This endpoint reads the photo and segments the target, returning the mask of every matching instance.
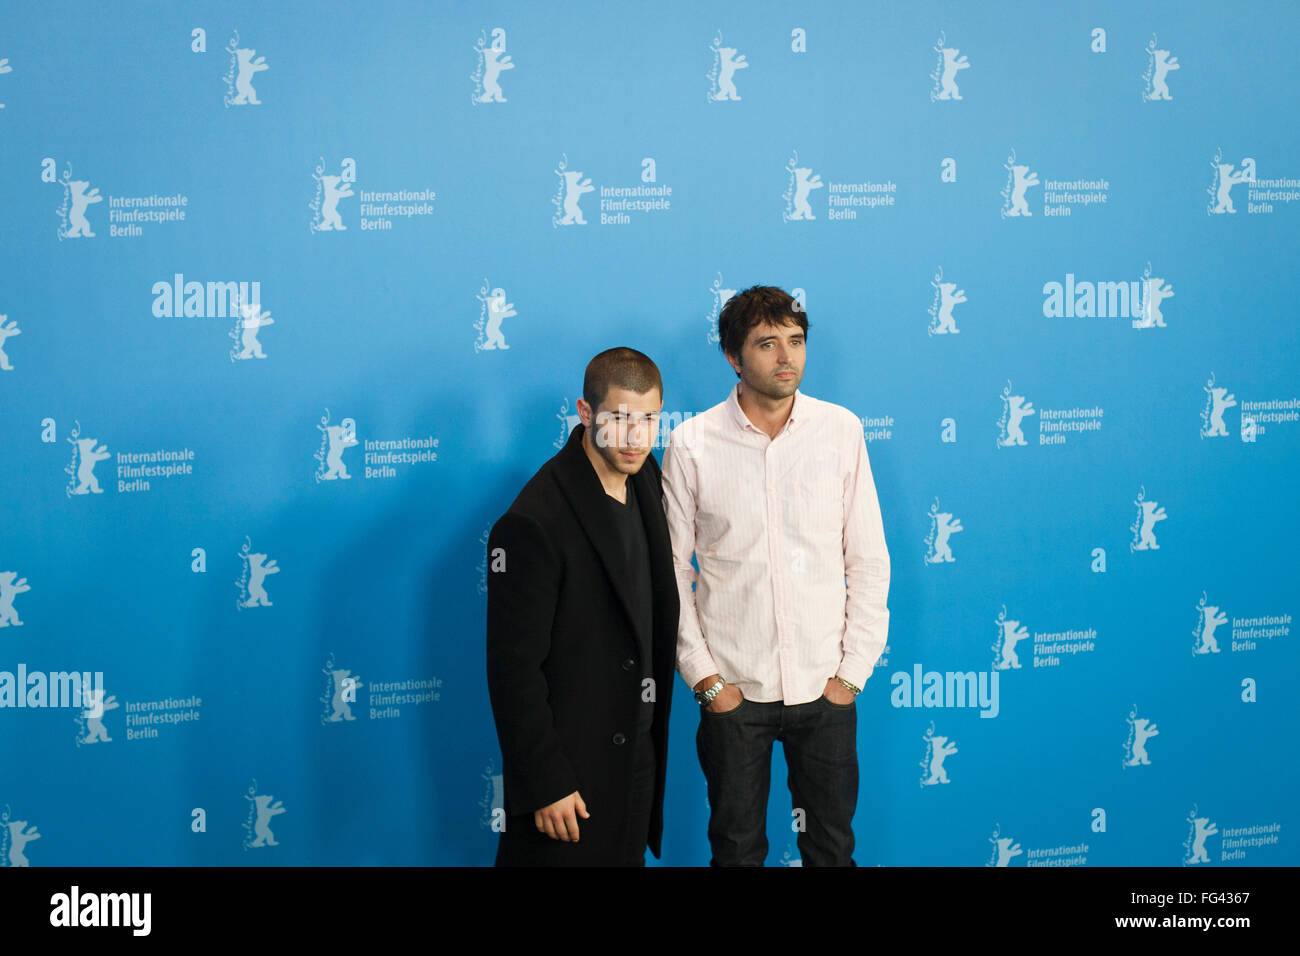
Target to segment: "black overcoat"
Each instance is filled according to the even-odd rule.
[[[637,717],[644,690],[640,647],[629,607],[628,571],[603,487],[581,444],[585,426],[577,424],[564,447],[538,470],[490,532],[488,544],[487,670],[490,699],[502,752],[506,825],[498,845],[497,865],[616,865],[622,862],[637,734]],[[645,529],[652,577],[652,689],[657,703],[652,730],[658,772],[648,836],[649,850],[660,857],[670,701],[674,680],[679,603],[658,464],[651,453],[637,474],[631,476]],[[580,838],[576,843],[557,841],[537,831],[532,813],[578,790],[591,817],[578,820]]]

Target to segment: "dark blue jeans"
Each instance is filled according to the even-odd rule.
[[[697,751],[706,780],[711,811],[708,832],[712,850],[711,866],[763,866],[768,852],[766,825],[773,741],[782,741],[793,810],[804,810],[797,845],[803,866],[853,866],[854,837],[851,822],[856,808],[858,783],[856,703],[837,705],[822,697],[809,703],[789,706],[781,702],[755,702],[744,700],[737,708],[716,715],[701,706],[701,721],[697,734]]]

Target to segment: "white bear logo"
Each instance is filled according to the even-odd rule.
[[[320,179],[323,189],[323,201],[320,214],[320,222],[315,228],[321,231],[346,230],[338,209],[338,204],[341,199],[353,196],[351,184],[343,181],[341,176],[329,175],[322,175]]]
[[[926,564],[932,564],[955,561],[949,541],[951,535],[964,530],[959,518],[950,513],[938,511],[938,500],[929,509],[929,516],[931,520],[931,529],[926,542],[929,549],[924,559]]]
[[[96,446],[96,438],[78,438],[73,442],[76,446],[77,468],[77,485],[70,493],[79,495],[91,493],[100,494],[103,490],[99,485],[93,471],[95,464],[110,457],[106,445]]]
[[[355,422],[352,418],[344,418],[339,425],[318,425],[328,443],[328,449],[324,461],[324,470],[317,473],[317,480],[351,479],[342,458],[345,449],[357,445]]]
[[[30,863],[24,854],[25,844],[42,837],[34,823],[28,830],[28,821],[22,820],[8,822],[10,842],[8,853],[9,865],[15,867],[30,867]]]
[[[506,301],[507,296],[504,288],[496,287],[485,295],[481,290],[479,296],[482,305],[481,316],[487,320],[482,332],[482,340],[477,347],[481,350],[510,349],[501,330],[503,320],[517,315],[512,303]],[[484,289],[488,288],[485,281]]]
[[[1143,487],[1134,503],[1139,508],[1137,519],[1129,529],[1135,534],[1130,544],[1130,551],[1143,550],[1155,550],[1159,548],[1154,532],[1154,527],[1157,522],[1168,519],[1165,509],[1156,502],[1145,500],[1145,492]]]
[[[1146,748],[1146,742],[1149,738],[1159,735],[1157,725],[1144,718],[1130,718],[1132,733],[1128,748],[1129,753],[1123,764],[1125,767],[1151,764]]]
[[[13,368],[3,347],[5,340],[22,333],[16,321],[7,321],[8,315],[0,314],[0,370],[9,371]]]
[[[70,226],[61,234],[63,238],[94,237],[90,224],[85,214],[87,207],[91,204],[102,202],[103,198],[96,187],[87,191],[90,185],[89,181],[70,180],[65,182],[71,202],[69,216]]]
[[[940,83],[941,89],[934,99],[943,100],[961,100],[955,78],[958,71],[970,67],[967,56],[958,56],[959,52],[958,48],[942,48],[943,65]]]
[[[238,71],[235,83],[237,94],[230,102],[236,105],[260,105],[261,101],[257,97],[251,81],[255,73],[269,69],[264,56],[254,58],[255,50],[242,48],[234,51],[237,58]]]
[[[997,441],[997,447],[1026,446],[1026,442],[1022,428],[1023,418],[1037,413],[1032,403],[1023,396],[1010,394],[1010,383],[1002,391],[1004,410],[1003,420],[1000,424],[1002,432]]]
[[[1217,825],[1207,817],[1195,817],[1193,820],[1194,830],[1190,855],[1186,861],[1187,864],[1206,863],[1211,862],[1205,848],[1205,841],[1208,836],[1218,834]]]
[[[1154,534],[1154,527],[1156,522],[1167,519],[1167,515],[1163,507],[1159,506],[1157,502],[1144,500],[1141,504],[1142,512],[1142,519],[1139,542],[1136,546],[1137,550],[1159,549]]]
[[[87,687],[84,691],[84,696],[87,702],[87,708],[82,711],[80,716],[86,721],[87,736],[79,740],[79,744],[90,744],[100,742],[112,742],[102,721],[104,712],[120,707],[114,695],[104,696],[104,690],[94,690]]]
[[[23,622],[19,618],[13,602],[17,595],[31,590],[26,578],[17,578],[17,573],[12,571],[0,572],[0,627],[15,626],[22,626]]]
[[[286,812],[280,800],[273,801],[272,795],[256,795],[254,799],[256,810],[256,820],[254,826],[255,839],[249,846],[254,847],[274,846],[278,845],[270,828],[269,823],[274,816]]]
[[[564,215],[558,222],[564,225],[587,225],[579,204],[581,197],[595,189],[589,178],[583,180],[583,173],[579,171],[566,171],[562,173],[564,193],[563,204]]]
[[[1144,294],[1141,310],[1141,317],[1132,321],[1132,328],[1166,327],[1161,309],[1161,305],[1165,300],[1174,296],[1173,288],[1161,278],[1148,276],[1143,278]]]
[[[243,602],[243,606],[249,608],[260,606],[268,607],[272,605],[266,592],[264,583],[267,576],[281,571],[275,559],[267,560],[268,556],[263,553],[250,553],[246,555],[249,578],[247,586],[249,597]]]
[[[1235,214],[1236,210],[1233,204],[1231,196],[1231,188],[1235,185],[1250,181],[1250,177],[1246,171],[1236,173],[1234,164],[1224,163],[1216,163],[1218,178],[1216,197],[1217,202],[1211,211],[1215,214]]]
[[[745,56],[732,47],[720,47],[718,51],[718,93],[711,98],[715,101],[737,101],[741,99],[735,86],[734,77],[736,71],[749,66]]]
[[[501,103],[506,102],[499,81],[500,74],[504,71],[516,68],[512,58],[502,50],[489,46],[481,49],[483,75],[482,82],[483,92],[475,97],[476,102],[483,103],[496,102]]]
[[[1182,68],[1176,56],[1172,56],[1169,50],[1155,48],[1156,40],[1154,36],[1146,48],[1148,55],[1147,87],[1143,97],[1145,101],[1172,100],[1167,83],[1168,72]]]
[[[345,669],[330,670],[333,682],[333,693],[331,701],[332,712],[327,720],[331,722],[352,721],[356,718],[351,714],[351,704],[355,698],[355,690],[365,685],[357,677],[352,676],[350,671]]]
[[[266,359],[257,334],[261,328],[275,323],[269,312],[261,311],[260,304],[254,304],[240,306],[241,318],[239,323],[241,351],[232,357],[242,360],[253,358]]]
[[[1228,621],[1227,616],[1221,611],[1220,607],[1206,604],[1203,595],[1202,602],[1198,608],[1200,616],[1198,623],[1199,638],[1198,643],[1194,650],[1194,654],[1221,653],[1215,635],[1216,630]]]
[[[958,752],[956,745],[949,742],[949,738],[928,733],[926,739],[929,743],[928,763],[923,762],[923,767],[928,767],[928,776],[922,780],[921,785],[926,786],[950,783],[943,763],[947,757]]]
[[[1226,410],[1238,405],[1235,395],[1230,393],[1227,388],[1216,386],[1212,375],[1211,378],[1203,388],[1206,393],[1206,408],[1202,414],[1203,426],[1200,432],[1201,437],[1228,437],[1228,432],[1223,417]]]
[[[811,190],[823,188],[824,184],[819,175],[813,174],[812,169],[807,167],[799,167],[794,170],[796,179],[793,203],[793,212],[788,218],[792,220],[811,220],[816,219],[808,199]]]
[[[931,334],[958,334],[960,331],[956,325],[952,312],[954,306],[967,301],[964,291],[957,289],[956,284],[951,282],[942,282],[938,284],[939,306],[935,315],[935,320],[930,329]]]
[[[1022,847],[1011,838],[997,838],[995,842],[996,850],[996,861],[995,866],[1000,867],[1008,866],[1012,858],[1023,853]]]
[[[1000,646],[995,645],[995,651],[999,652],[993,667],[998,670],[1018,669],[1022,666],[1015,649],[1016,645],[1030,636],[1026,627],[1017,620],[1005,619],[1005,608],[998,620]]]
[[[1026,189],[1039,184],[1036,173],[1031,172],[1028,166],[1022,165],[1013,165],[1011,169],[1013,177],[1013,183],[1010,196],[1009,206],[1004,212],[1004,216],[1032,216],[1025,197]]]

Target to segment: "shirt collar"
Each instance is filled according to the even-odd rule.
[[[762,434],[766,434],[751,422],[740,405],[738,399],[740,383],[738,381],[729,394],[727,401],[728,410],[733,420],[739,428],[756,432]],[[807,402],[800,400],[803,394],[800,390],[796,389],[789,416],[783,429],[793,426],[796,421],[800,420]]]

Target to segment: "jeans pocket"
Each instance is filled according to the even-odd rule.
[[[833,702],[823,694],[820,698],[829,709],[843,711],[852,710],[856,704],[856,698],[847,704],[837,704]]]
[[[729,717],[744,708],[748,700],[742,696],[739,704],[735,707],[729,710],[721,712],[716,712],[709,710],[707,705],[701,705],[701,709],[704,715],[708,717],[721,718]]]

